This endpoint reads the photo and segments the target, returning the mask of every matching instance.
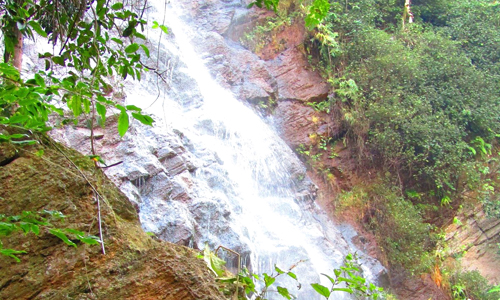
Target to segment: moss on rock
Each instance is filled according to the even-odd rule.
[[[74,151],[43,137],[43,142],[33,146],[19,147],[4,143],[0,145],[0,154],[10,158],[0,169],[0,211],[7,215],[16,215],[24,211],[58,210],[67,216],[63,223],[53,224],[59,227],[72,228],[98,236],[97,207],[92,186],[96,188],[101,196],[101,209],[106,256],[102,254],[99,246],[91,246],[79,243],[77,248],[69,246],[42,229],[40,235],[15,233],[2,239],[4,247],[27,251],[26,255],[19,255],[22,262],[18,263],[7,257],[1,257],[0,268],[3,275],[0,279],[0,299],[190,299],[224,299],[203,261],[195,258],[196,253],[191,249],[153,239],[144,232],[140,226],[137,213],[131,203],[106,177],[100,169],[95,168],[91,160]]]

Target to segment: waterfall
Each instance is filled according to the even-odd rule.
[[[162,239],[200,249],[207,243],[213,250],[221,245],[241,254],[243,263],[254,273],[272,273],[276,264],[283,271],[303,260],[294,270],[302,287],[299,291],[291,278],[280,278],[277,282],[284,285],[299,299],[322,299],[311,287],[309,283],[321,283],[330,287],[329,281],[320,273],[333,275],[333,269],[340,266],[345,255],[356,250],[314,202],[314,186],[306,176],[305,168],[293,152],[279,137],[267,123],[216,81],[205,63],[212,58],[210,54],[197,53],[193,47],[192,42],[203,43],[205,38],[213,38],[212,32],[193,26],[179,17],[188,13],[157,0],[146,15],[150,22],[164,20],[170,32],[167,36],[158,29],[147,32],[154,64],[164,75],[159,79],[152,71],[145,75],[142,82],[125,82],[123,87],[127,102],[141,107],[156,118],[155,128],[151,128],[135,123],[125,137],[102,146],[99,151],[107,161],[123,160],[123,164],[105,171],[138,207],[142,226]],[[365,278],[374,279],[373,275],[383,269],[380,264],[365,256],[363,260],[369,267],[363,267]],[[334,299],[350,299],[347,293],[339,293]],[[239,1],[228,1],[229,5],[245,8]],[[271,291],[268,295],[268,299],[283,299]]]

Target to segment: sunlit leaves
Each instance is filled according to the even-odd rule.
[[[60,229],[58,229],[52,228],[54,229],[49,229],[49,232],[60,239],[65,243],[68,245],[75,247],[76,247],[76,244],[70,240],[69,239],[65,233]]]
[[[132,53],[136,52],[139,48],[139,45],[135,43],[131,44],[125,48],[125,52],[128,53]]]
[[[251,2],[248,6],[248,8],[250,8],[254,6],[254,5],[260,8],[264,7],[265,5],[266,9],[271,10],[271,9],[276,12],[277,12],[278,4],[279,4],[279,0],[258,0]]]
[[[291,300],[289,299],[293,299],[292,298],[288,290],[288,289],[285,288],[280,286],[277,286],[277,290],[279,294],[285,298]]]
[[[331,293],[329,289],[323,285],[316,283],[311,284],[311,285],[317,293],[323,296],[327,299],[329,298]]]
[[[306,27],[311,28],[313,28],[322,22],[328,14],[330,8],[330,4],[328,0],[314,0],[310,7],[309,6],[309,10],[308,14],[305,19],[305,23]]]
[[[0,108],[9,112],[0,114],[0,124],[21,126],[34,131],[46,131],[50,129],[46,124],[51,113],[62,115],[61,104],[65,104],[71,112],[76,123],[81,115],[92,117],[97,112],[99,124],[104,125],[109,108],[118,107],[111,95],[108,100],[102,91],[108,90],[105,77],[118,74],[125,78],[130,77],[140,80],[143,67],[140,62],[141,55],[150,56],[150,52],[147,46],[133,42],[134,38],[146,40],[146,36],[139,31],[146,22],[138,18],[137,14],[126,8],[122,2],[110,3],[98,0],[95,7],[86,7],[96,12],[96,20],[74,17],[61,13],[60,17],[69,22],[71,37],[60,37],[64,42],[59,53],[41,53],[39,57],[45,60],[45,73],[40,72],[25,81],[21,80],[18,70],[6,64],[0,64],[0,76],[8,78],[0,87]],[[20,21],[20,25],[27,34],[31,31],[53,40],[59,33],[52,31],[49,23],[40,21],[38,12],[51,11],[55,8],[50,4],[42,7],[38,2],[29,2],[29,12],[26,6],[12,6],[13,13],[26,21]],[[130,115],[144,124],[151,125],[154,120],[149,116],[145,115],[138,109],[120,110],[118,125],[119,133],[122,137],[129,127],[130,110],[134,113]],[[71,68],[67,77],[58,79],[51,71],[56,66],[66,66]],[[1,134],[0,140],[26,143]],[[115,28],[122,28],[121,35],[116,36]],[[157,24],[165,32],[169,32],[165,26]],[[14,113],[11,113],[11,107],[15,107]],[[79,74],[91,74],[91,76],[83,76]]]
[[[270,286],[275,282],[276,278],[274,277],[269,276],[267,273],[263,273],[264,279],[264,280],[266,287],[269,287]]]
[[[116,3],[111,6],[111,9],[115,10],[119,10],[123,8],[123,3],[119,2]]]
[[[139,113],[133,112],[132,115],[133,117],[142,123],[142,124],[151,126],[153,124],[154,120],[150,116]]]
[[[27,23],[31,26],[31,27],[36,33],[43,37],[47,37],[47,33],[45,32],[37,21],[32,20]]]
[[[157,21],[153,21],[153,25],[152,28],[155,29],[159,28],[166,34],[168,34],[168,28],[164,25],[160,25]]]
[[[105,106],[98,102],[95,103],[96,109],[96,110],[101,119],[102,124],[105,124],[106,118],[106,114],[107,110]]]
[[[120,113],[118,120],[118,132],[121,137],[123,137],[127,131],[129,127],[129,118],[128,113],[124,110],[123,109]]]
[[[207,265],[210,270],[216,275],[220,277],[224,274],[224,269],[225,261],[221,259],[211,251],[208,245],[206,243],[204,251],[203,258]]]
[[[13,258],[16,262],[20,262],[20,259],[15,255],[18,254],[26,254],[27,252],[22,250],[6,249],[1,248],[1,244],[0,247],[0,254],[5,256]]]
[[[62,240],[65,243],[70,246],[76,247],[76,243],[69,238],[91,245],[100,244],[100,240],[96,236],[88,235],[81,231],[75,229],[67,228],[62,229],[54,227],[51,223],[51,221],[58,221],[63,219],[64,215],[58,211],[43,210],[42,212],[38,212],[24,211],[19,215],[8,216],[4,215],[0,215],[0,236],[8,236],[18,231],[22,232],[26,235],[32,233],[36,235],[40,235],[43,229]],[[18,262],[20,261],[16,254],[22,254],[28,252],[11,249],[4,249],[2,244],[0,241],[0,254],[13,258]]]

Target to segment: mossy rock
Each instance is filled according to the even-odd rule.
[[[196,258],[192,249],[152,239],[140,227],[138,216],[132,204],[106,177],[100,169],[96,168],[91,160],[75,151],[58,144],[44,136],[39,139],[39,143],[31,146],[19,147],[6,143],[0,144],[0,154],[8,158],[0,168],[0,213],[7,215],[17,215],[25,211],[58,210],[66,216],[64,222],[53,223],[56,227],[77,229],[92,235],[99,235],[94,187],[100,195],[103,235],[106,252],[104,256],[99,245],[85,245],[76,240],[77,248],[67,245],[43,228],[39,235],[16,233],[2,238],[3,247],[28,252],[19,256],[21,263],[2,255],[0,262],[0,299],[193,299],[226,299],[218,290],[214,280],[202,260]]]

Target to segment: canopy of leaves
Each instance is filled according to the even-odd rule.
[[[75,119],[84,113],[93,123],[97,114],[104,121],[108,108],[115,108],[120,115],[118,119],[118,132],[123,137],[129,126],[129,115],[143,123],[149,125],[153,123],[152,118],[141,113],[140,109],[134,106],[120,106],[106,92],[111,88],[107,82],[106,77],[118,75],[123,78],[131,77],[140,80],[142,71],[141,56],[149,56],[149,51],[143,43],[146,38],[141,32],[145,23],[135,12],[124,7],[122,3],[109,4],[104,0],[99,0],[87,7],[86,1],[25,1],[20,5],[14,1],[4,2],[4,9],[8,12],[2,20],[3,24],[15,21],[18,30],[30,38],[35,33],[43,37],[47,37],[55,43],[60,40],[59,53],[43,53],[38,56],[45,60],[45,70],[33,75],[22,74],[6,63],[0,65],[0,75],[3,80],[0,86],[0,124],[44,132],[51,128],[46,124],[50,113],[64,114],[60,107],[65,104]],[[63,78],[54,75],[53,68],[67,67],[67,75]],[[6,51],[10,51],[10,45],[14,43],[7,32],[4,36]],[[29,80],[20,79],[26,76],[34,76]],[[69,28],[60,24],[67,21]],[[11,140],[8,136],[2,140]]]
[[[478,157],[471,149],[473,140],[480,138],[488,144],[495,143],[496,134],[500,131],[500,106],[498,56],[499,33],[498,10],[500,5],[484,1],[414,1],[412,8],[417,18],[415,23],[401,27],[402,9],[401,1],[353,0],[346,6],[341,3],[333,3],[324,25],[328,30],[319,31],[334,38],[335,42],[326,43],[316,35],[311,46],[311,51],[318,51],[336,92],[336,97],[330,99],[332,105],[338,107],[334,120],[341,120],[348,140],[356,142],[361,163],[376,161],[403,176],[406,184],[419,186],[423,189],[435,189],[440,197],[453,192],[463,184],[462,180],[471,183],[477,176],[474,166]],[[432,26],[439,23],[441,27]]]

